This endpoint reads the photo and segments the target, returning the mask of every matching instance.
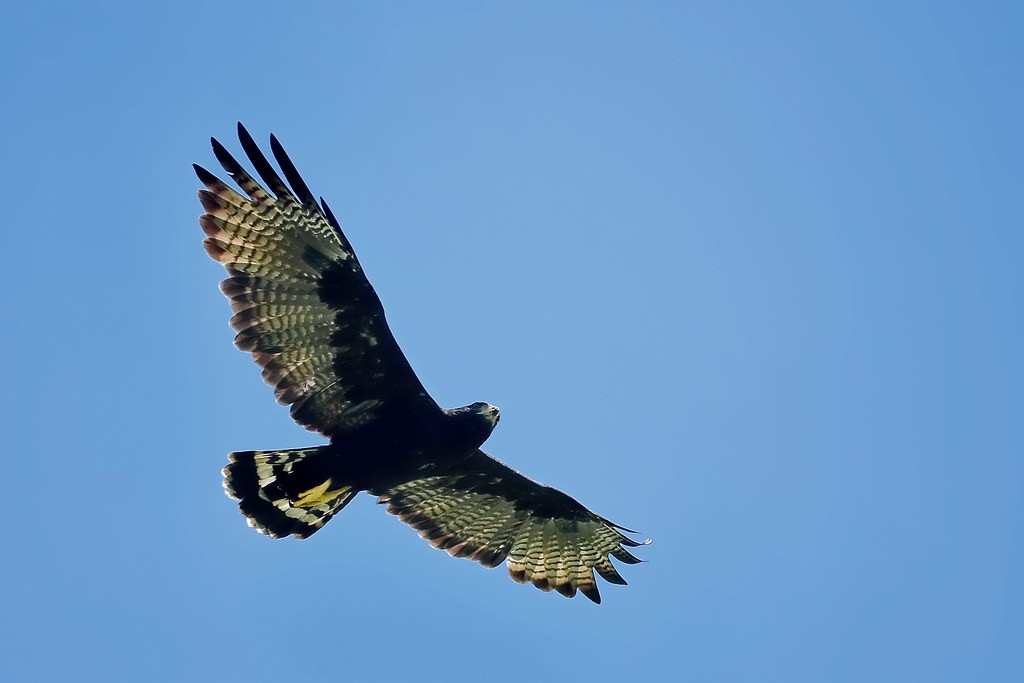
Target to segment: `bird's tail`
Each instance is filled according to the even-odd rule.
[[[325,473],[324,463],[327,447],[269,451],[248,451],[231,453],[229,464],[223,469],[224,487],[229,496],[238,500],[240,509],[251,527],[274,538],[292,535],[298,538],[306,538],[317,531],[349,502],[359,491]]]

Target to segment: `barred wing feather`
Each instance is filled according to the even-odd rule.
[[[481,451],[476,452],[454,471],[414,480],[377,493],[380,502],[388,505],[387,510],[415,528],[424,539],[455,557],[465,557],[491,568],[506,560],[511,577],[521,583],[530,582],[542,590],[554,590],[569,598],[580,592],[596,603],[601,602],[594,571],[611,583],[626,584],[610,561],[609,556],[628,564],[641,562],[625,548],[645,544],[623,534],[630,531],[592,512],[564,493],[531,480]]]
[[[230,276],[220,287],[231,303],[236,346],[252,354],[280,403],[291,406],[291,415],[299,424],[330,437],[375,419],[386,411],[405,415],[418,410],[438,410],[409,365],[387,325],[382,306],[333,214],[322,199],[318,204],[275,137],[271,138],[272,151],[291,187],[283,181],[241,124],[237,129],[244,150],[269,191],[256,181],[218,141],[212,140],[216,157],[245,195],[236,192],[203,167],[194,167],[205,188],[198,193],[206,213],[200,218],[208,254],[226,268]]]

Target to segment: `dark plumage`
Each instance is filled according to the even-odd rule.
[[[207,253],[229,271],[220,288],[231,303],[237,347],[252,354],[280,403],[290,406],[293,420],[329,438],[328,445],[303,449],[234,452],[224,470],[225,486],[253,527],[273,537],[309,537],[362,490],[370,493],[435,546],[492,567],[506,560],[512,578],[572,597],[578,590],[595,602],[601,602],[593,570],[612,583],[625,584],[608,555],[627,563],[639,562],[626,548],[641,545],[621,532],[629,531],[592,512],[564,493],[532,481],[479,450],[498,422],[498,409],[484,402],[449,410],[440,408],[422,386],[388,328],[382,306],[335,217],[321,197],[319,204],[274,136],[270,148],[288,183],[281,178],[242,125],[238,129],[241,145],[269,193],[214,139],[215,157],[244,193],[244,197],[197,164],[194,169],[205,188],[198,193],[205,212],[200,218]]]

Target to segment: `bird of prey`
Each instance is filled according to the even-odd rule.
[[[532,480],[479,450],[500,419],[497,407],[481,402],[453,409],[440,408],[420,383],[389,329],[382,306],[339,223],[324,200],[317,201],[274,135],[270,139],[272,152],[286,180],[282,179],[244,127],[238,124],[239,142],[264,185],[255,180],[216,139],[210,139],[217,159],[244,194],[240,194],[198,164],[193,166],[203,186],[198,195],[205,213],[199,218],[208,255],[228,270],[220,288],[231,304],[235,346],[252,354],[264,378],[297,423],[330,439],[320,447],[232,453],[223,472],[225,490],[238,504],[249,525],[270,536],[306,538],[320,529],[361,491],[370,493],[435,547],[493,568],[505,560],[512,579],[571,597],[579,591],[597,604],[601,599],[593,571],[611,583],[626,584],[608,556],[632,565],[640,561],[625,548],[643,545],[623,532],[634,533],[591,511],[566,494]]]

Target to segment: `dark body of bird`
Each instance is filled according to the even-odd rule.
[[[422,386],[388,328],[382,306],[336,218],[322,198],[318,203],[273,135],[270,147],[288,182],[284,182],[240,123],[240,142],[267,189],[257,182],[216,140],[211,140],[218,160],[245,194],[239,194],[199,165],[194,168],[205,188],[198,193],[206,213],[200,217],[207,253],[230,273],[220,287],[232,306],[236,346],[252,354],[280,403],[290,406],[294,421],[329,438],[329,444],[312,448],[232,452],[223,483],[252,527],[273,537],[307,537],[317,531],[361,491],[369,492],[434,546],[492,567],[506,560],[512,578],[571,597],[579,590],[596,603],[601,600],[593,572],[612,583],[624,583],[608,556],[630,564],[640,561],[625,549],[642,544],[623,533],[628,531],[589,510],[568,495],[529,479],[479,450],[499,420],[498,409],[484,402],[448,410],[438,406]]]
[[[378,495],[392,487],[429,474],[436,475],[450,473],[478,450],[493,429],[493,424],[476,411],[476,403],[468,409],[438,410],[415,419],[404,418],[401,429],[387,428],[388,420],[376,420],[345,433],[333,436],[330,445],[308,451],[308,455],[295,461],[288,477],[278,477],[263,489],[264,495],[240,496],[244,513],[257,514],[274,537],[291,534],[306,535],[299,521],[281,515],[271,503],[275,500],[298,500],[304,492],[313,490],[327,480],[342,482],[355,491],[365,490]],[[259,493],[255,468],[243,461],[242,454],[235,454],[235,461],[227,467],[233,491]]]

